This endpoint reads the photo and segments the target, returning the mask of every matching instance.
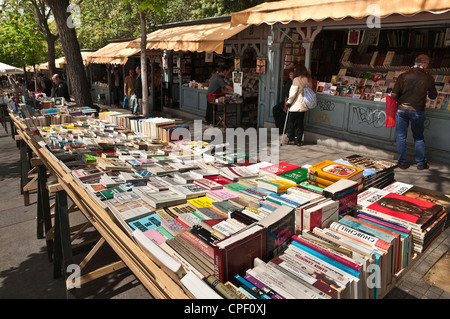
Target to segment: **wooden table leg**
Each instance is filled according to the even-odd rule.
[[[37,224],[37,234],[38,238],[45,238],[45,235],[52,227],[50,208],[49,197],[49,192],[46,186],[47,180],[47,171],[45,165],[38,165],[38,201]],[[53,240],[51,239],[46,240],[49,261],[52,261],[53,249]]]
[[[67,197],[66,191],[62,190],[55,193],[56,198],[55,203],[55,216],[54,239],[53,261],[54,279],[62,277],[65,272],[65,262],[70,262],[72,258],[72,251],[70,233],[70,227],[69,223]]]

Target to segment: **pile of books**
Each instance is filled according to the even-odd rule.
[[[396,182],[383,189],[371,188],[358,195],[358,216],[363,216],[367,219],[386,226],[397,229],[412,236],[412,251],[418,253],[423,253],[444,229],[447,218],[448,208],[448,197],[444,194],[430,191],[405,183]]]
[[[394,167],[390,163],[372,162],[367,158],[357,155],[337,160],[302,166],[287,162],[274,163],[264,162],[250,163],[247,156],[229,151],[215,155],[213,146],[200,141],[179,141],[170,143],[139,134],[101,119],[61,126],[40,127],[41,136],[53,154],[83,188],[102,206],[130,237],[134,237],[140,246],[177,275],[189,291],[197,298],[378,298],[384,294],[394,275],[409,265],[413,253],[427,247],[442,229],[445,218],[440,210],[432,221],[422,224],[412,223],[401,225],[374,215],[371,206],[365,211],[366,198],[361,196],[365,187],[372,185],[365,180],[380,178],[380,184],[383,176],[392,176]],[[380,237],[377,245],[339,233],[346,226],[373,237]],[[318,178],[322,171],[333,177],[327,185],[313,185],[313,178]],[[369,225],[377,225],[377,233],[368,230]],[[320,272],[311,272],[316,265],[322,267]],[[261,290],[248,288],[249,282]],[[381,227],[386,227],[381,236]],[[318,252],[327,258],[319,257]]]

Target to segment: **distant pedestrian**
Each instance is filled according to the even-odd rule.
[[[294,77],[294,71],[295,70],[291,69],[288,72],[288,79],[284,82],[282,90],[282,94],[281,101],[275,105],[272,109],[276,127],[279,129],[279,135],[283,134],[284,125],[286,117],[287,108],[286,106],[286,102],[289,96],[289,91],[293,81]]]
[[[425,71],[429,63],[429,56],[422,54],[415,59],[415,65],[409,70],[401,74],[398,78],[392,92],[392,97],[398,102],[398,107],[396,117],[396,138],[398,154],[398,167],[402,169],[407,169],[410,165],[407,160],[407,148],[406,143],[409,124],[411,121],[411,128],[413,136],[415,149],[415,157],[418,170],[429,169],[425,152],[424,130],[426,98],[435,99],[438,95],[433,77]]]
[[[110,82],[112,87],[113,95],[113,103],[118,106],[121,100],[121,96],[122,88],[121,90],[122,84],[121,77],[119,73],[119,69],[118,68],[114,68],[113,75],[112,73]]]

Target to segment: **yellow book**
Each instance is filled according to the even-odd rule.
[[[201,196],[201,197],[190,199],[186,200],[193,205],[198,208],[211,207],[211,205],[215,201],[205,196]]]
[[[325,160],[308,168],[308,175],[314,176],[335,182],[341,179],[346,179],[356,181],[361,181],[363,177],[363,169],[352,166],[331,161]]]

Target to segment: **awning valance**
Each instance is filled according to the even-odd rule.
[[[90,54],[87,58],[87,63],[108,64],[126,64],[129,58],[130,57],[140,52],[139,48],[134,47],[130,46],[130,41],[124,42],[116,42],[110,43],[104,47]]]
[[[0,62],[0,73],[1,75],[12,74],[23,74],[24,72],[24,70],[20,68],[3,63]]]
[[[161,50],[168,49],[166,50],[183,51],[211,52],[222,53],[223,51],[224,41],[232,37],[246,28],[246,26],[230,27],[229,21],[225,22],[220,22],[182,26],[160,29],[147,35],[147,50],[159,49]],[[140,43],[140,39],[132,40],[132,46],[136,48]]]
[[[328,18],[335,20],[340,20],[349,17],[360,19],[371,15],[375,15],[381,18],[394,14],[409,15],[414,15],[421,12],[442,13],[450,10],[450,2],[438,0],[342,0],[282,0],[284,1],[267,2],[245,10],[231,14],[231,27],[243,25],[259,25],[263,23],[272,24],[279,22],[284,23],[295,21],[303,22],[310,19],[316,21],[321,21]]]

